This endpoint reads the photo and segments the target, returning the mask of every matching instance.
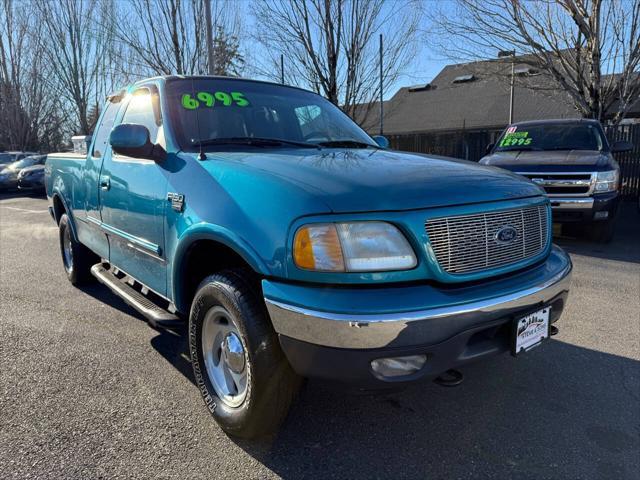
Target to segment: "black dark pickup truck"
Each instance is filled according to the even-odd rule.
[[[487,148],[488,154],[480,160],[481,164],[496,166],[523,175],[544,188],[551,202],[554,223],[580,223],[587,227],[592,239],[606,243],[612,239],[619,200],[620,168],[611,153],[629,151],[633,147],[629,142],[619,141],[609,145],[601,125],[597,120],[585,119],[568,119],[564,120],[546,120],[515,123],[508,126],[495,143]]]

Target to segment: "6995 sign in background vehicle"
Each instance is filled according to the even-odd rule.
[[[474,164],[389,151],[383,138],[372,139],[331,103],[308,91],[264,82],[210,77],[163,77],[143,81],[109,98],[86,156],[68,154],[49,155],[45,181],[53,215],[60,228],[60,246],[67,277],[76,285],[93,275],[158,326],[188,317],[190,354],[196,382],[211,413],[226,432],[248,438],[274,431],[287,413],[302,377],[326,378],[356,389],[396,389],[416,380],[437,377],[454,367],[509,351],[518,354],[535,347],[551,335],[567,299],[572,265],[566,253],[552,244],[550,203],[538,186],[506,171]]]

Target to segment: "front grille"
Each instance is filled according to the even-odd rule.
[[[577,194],[587,194],[591,188],[589,186],[581,187],[561,187],[545,186],[544,189],[546,193],[550,195],[559,194],[570,194],[568,195]]]
[[[591,192],[594,181],[592,173],[539,173],[525,172],[519,174],[527,177],[535,183],[542,187],[549,196],[560,196],[565,195],[584,196],[588,196]]]
[[[462,274],[476,272],[509,265],[536,256],[546,249],[549,241],[548,222],[549,209],[547,205],[542,205],[502,211],[431,219],[426,222],[425,226],[432,249],[441,268],[449,274]],[[496,239],[498,231],[506,232],[505,227],[513,227],[517,233],[511,242],[502,242]]]

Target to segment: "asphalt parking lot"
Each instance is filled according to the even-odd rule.
[[[614,243],[604,246],[577,239],[557,239],[571,254],[575,267],[571,297],[554,340],[516,360],[506,355],[464,369],[465,382],[457,388],[445,388],[423,382],[402,393],[385,396],[350,396],[312,381],[308,383],[278,436],[258,442],[235,441],[224,434],[209,416],[192,379],[184,332],[157,331],[99,283],[79,291],[67,282],[62,269],[55,226],[47,212],[45,198],[0,197],[0,478],[423,478],[578,478],[637,479],[640,463],[640,215],[631,204],[625,205]]]

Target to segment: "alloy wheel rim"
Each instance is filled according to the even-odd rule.
[[[245,349],[238,331],[229,312],[221,306],[211,307],[205,316],[202,329],[202,348],[206,372],[210,382],[221,401],[232,408],[239,407],[244,401],[247,395],[248,371]]]
[[[71,240],[70,229],[66,228],[64,232],[63,239],[63,250],[64,264],[67,271],[71,271],[73,267],[73,257]]]

